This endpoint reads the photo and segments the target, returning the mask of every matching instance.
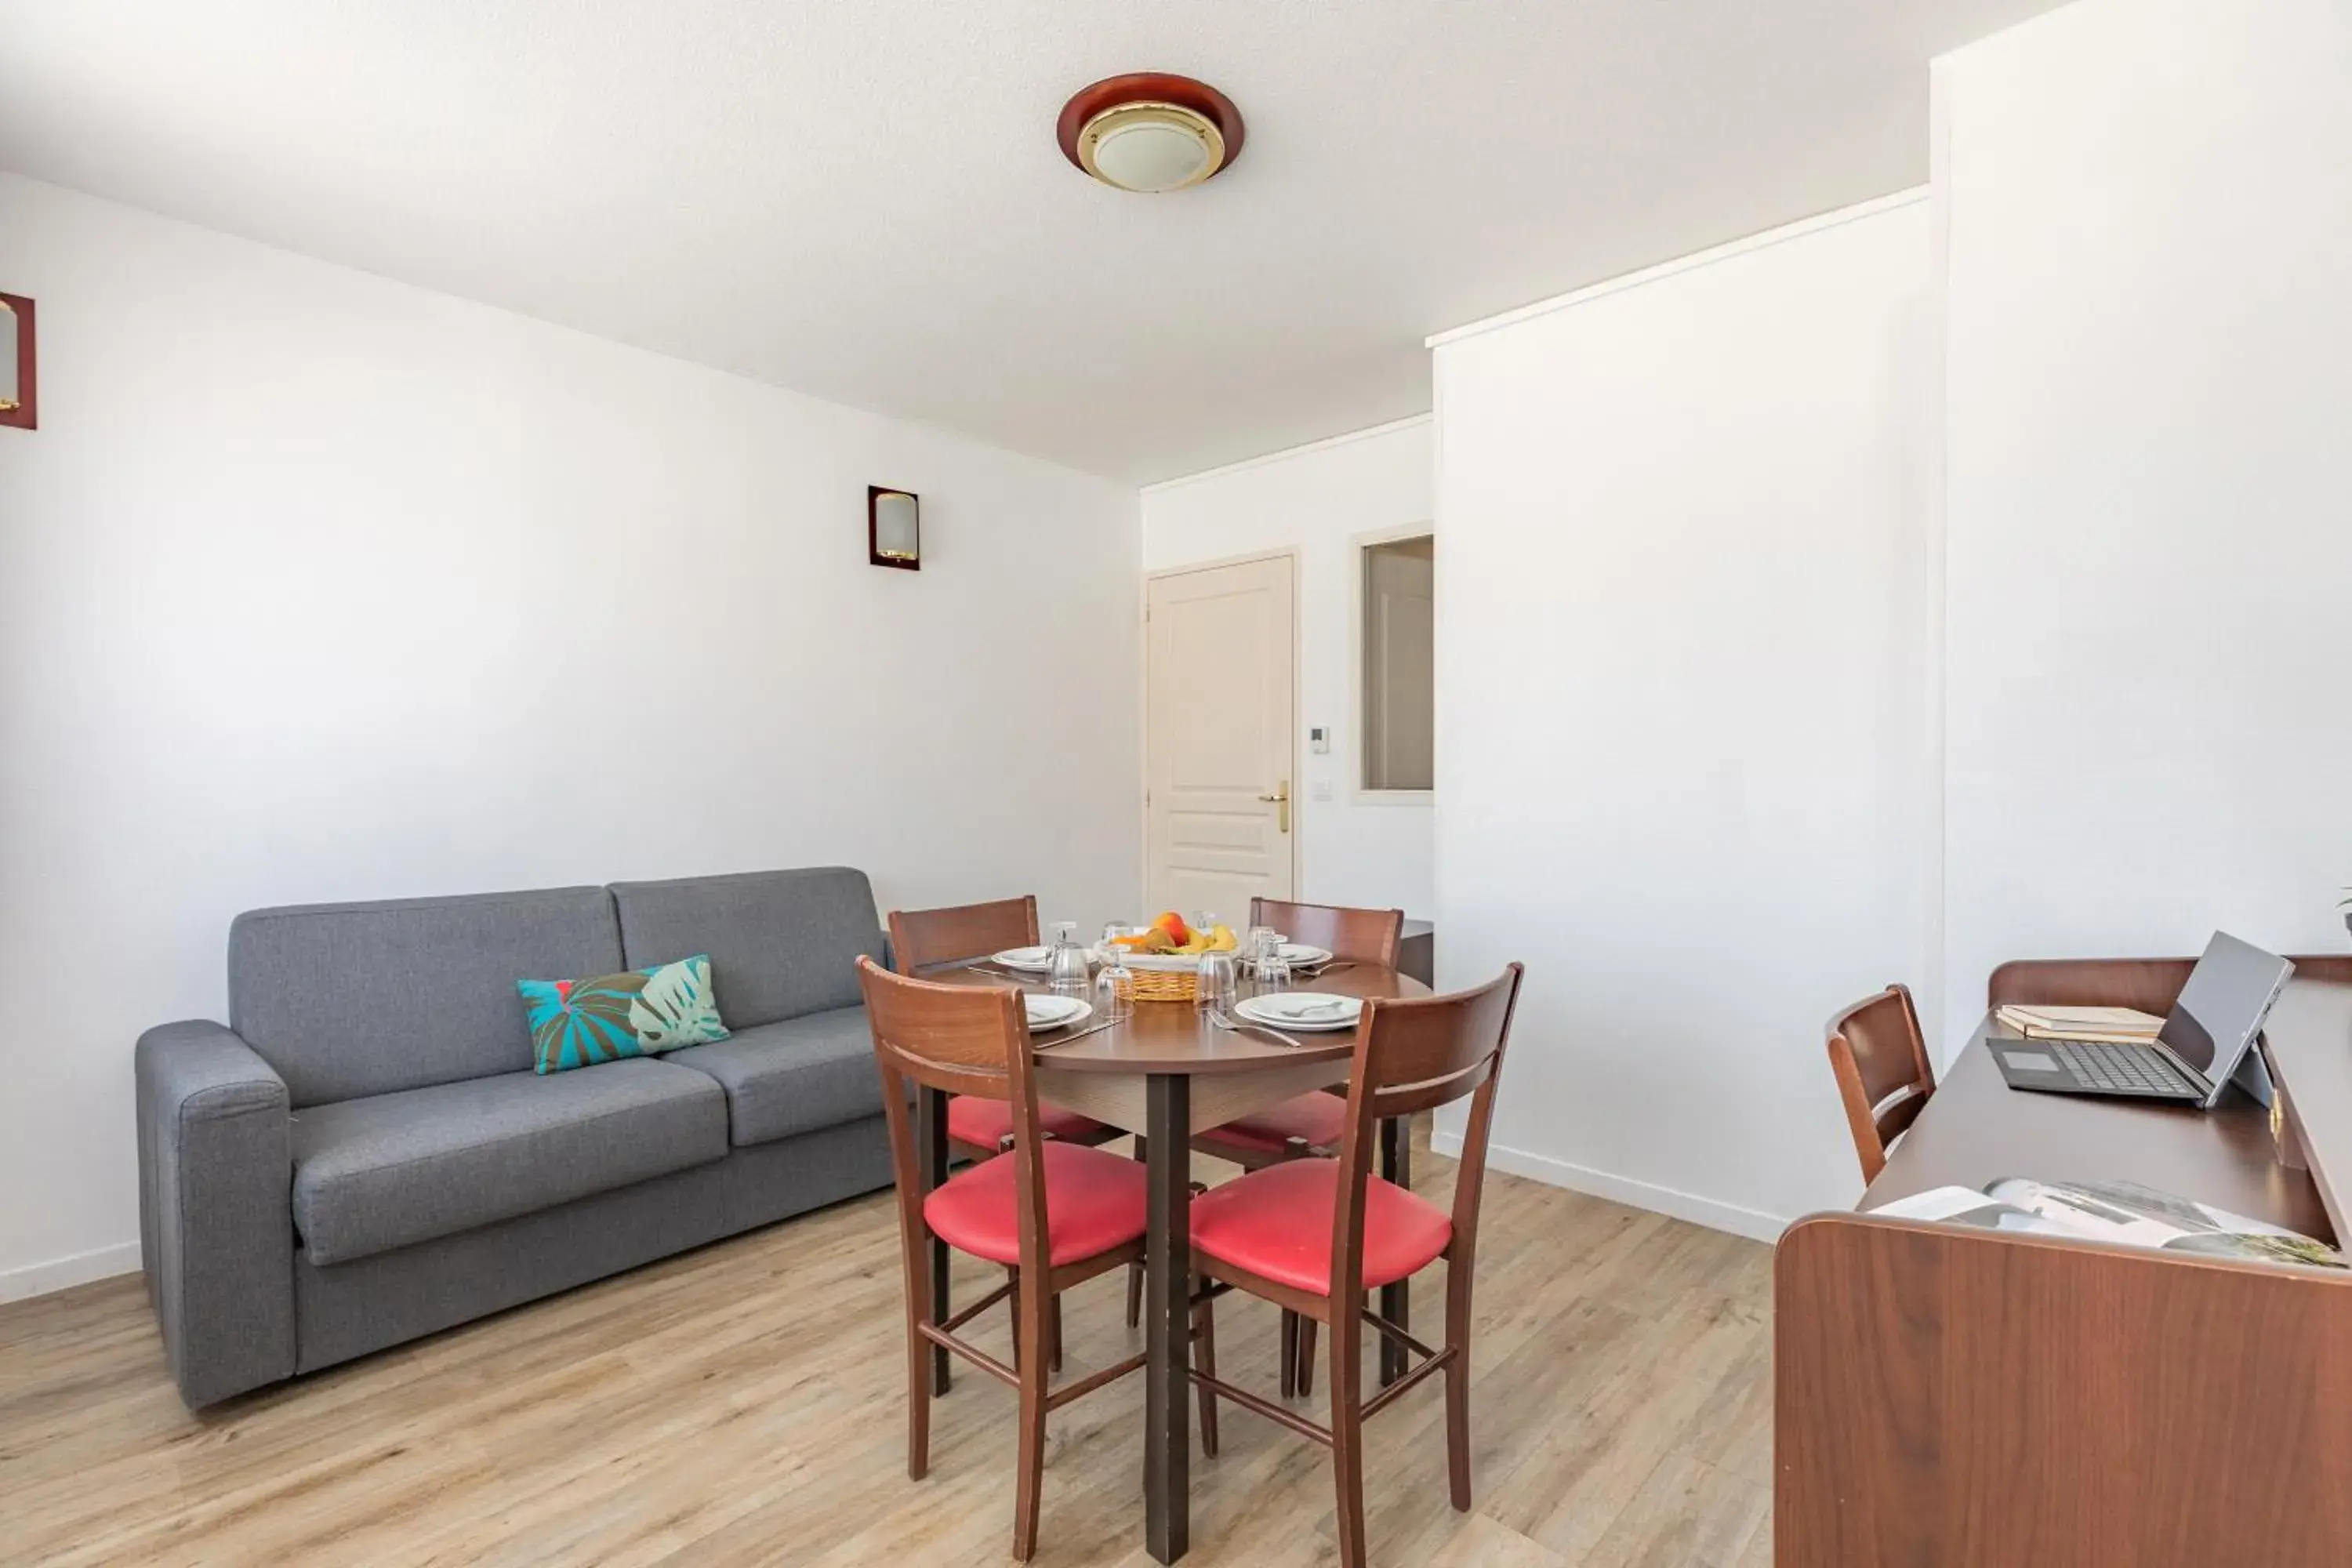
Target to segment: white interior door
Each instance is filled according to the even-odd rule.
[[[1212,910],[1231,924],[1244,924],[1253,895],[1288,900],[1293,893],[1294,561],[1282,556],[1153,576],[1148,583],[1147,890],[1150,910]]]

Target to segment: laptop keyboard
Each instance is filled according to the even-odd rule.
[[[2066,1072],[2079,1083],[2100,1089],[2130,1092],[2195,1092],[2195,1088],[2165,1058],[2152,1050],[2102,1042],[2045,1042]]]

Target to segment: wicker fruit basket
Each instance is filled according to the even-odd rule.
[[[1133,978],[1133,999],[1139,1003],[1163,1003],[1193,1004],[1197,999],[1198,955],[1126,953],[1117,955]],[[1099,948],[1095,955],[1098,963],[1107,961],[1111,955]]]

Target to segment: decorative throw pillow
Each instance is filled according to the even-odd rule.
[[[707,954],[628,973],[569,981],[518,981],[536,1052],[536,1072],[542,1074],[720,1040],[729,1037],[717,1006]]]

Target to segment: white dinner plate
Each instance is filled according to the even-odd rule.
[[[1056,1029],[1081,1023],[1092,1016],[1094,1010],[1089,1003],[1082,999],[1052,994],[1024,994],[1024,999],[1029,1026],[1033,1033]]]
[[[1050,950],[1043,945],[1004,950],[992,954],[991,961],[1003,967],[1026,973],[1045,973],[1049,966]]]
[[[1330,951],[1308,944],[1285,942],[1279,948],[1280,956],[1293,964],[1318,965],[1329,960],[1334,956]]]
[[[1361,998],[1305,991],[1286,991],[1254,996],[1236,1004],[1234,1011],[1244,1018],[1284,1030],[1334,1031],[1354,1027],[1362,1009]]]

